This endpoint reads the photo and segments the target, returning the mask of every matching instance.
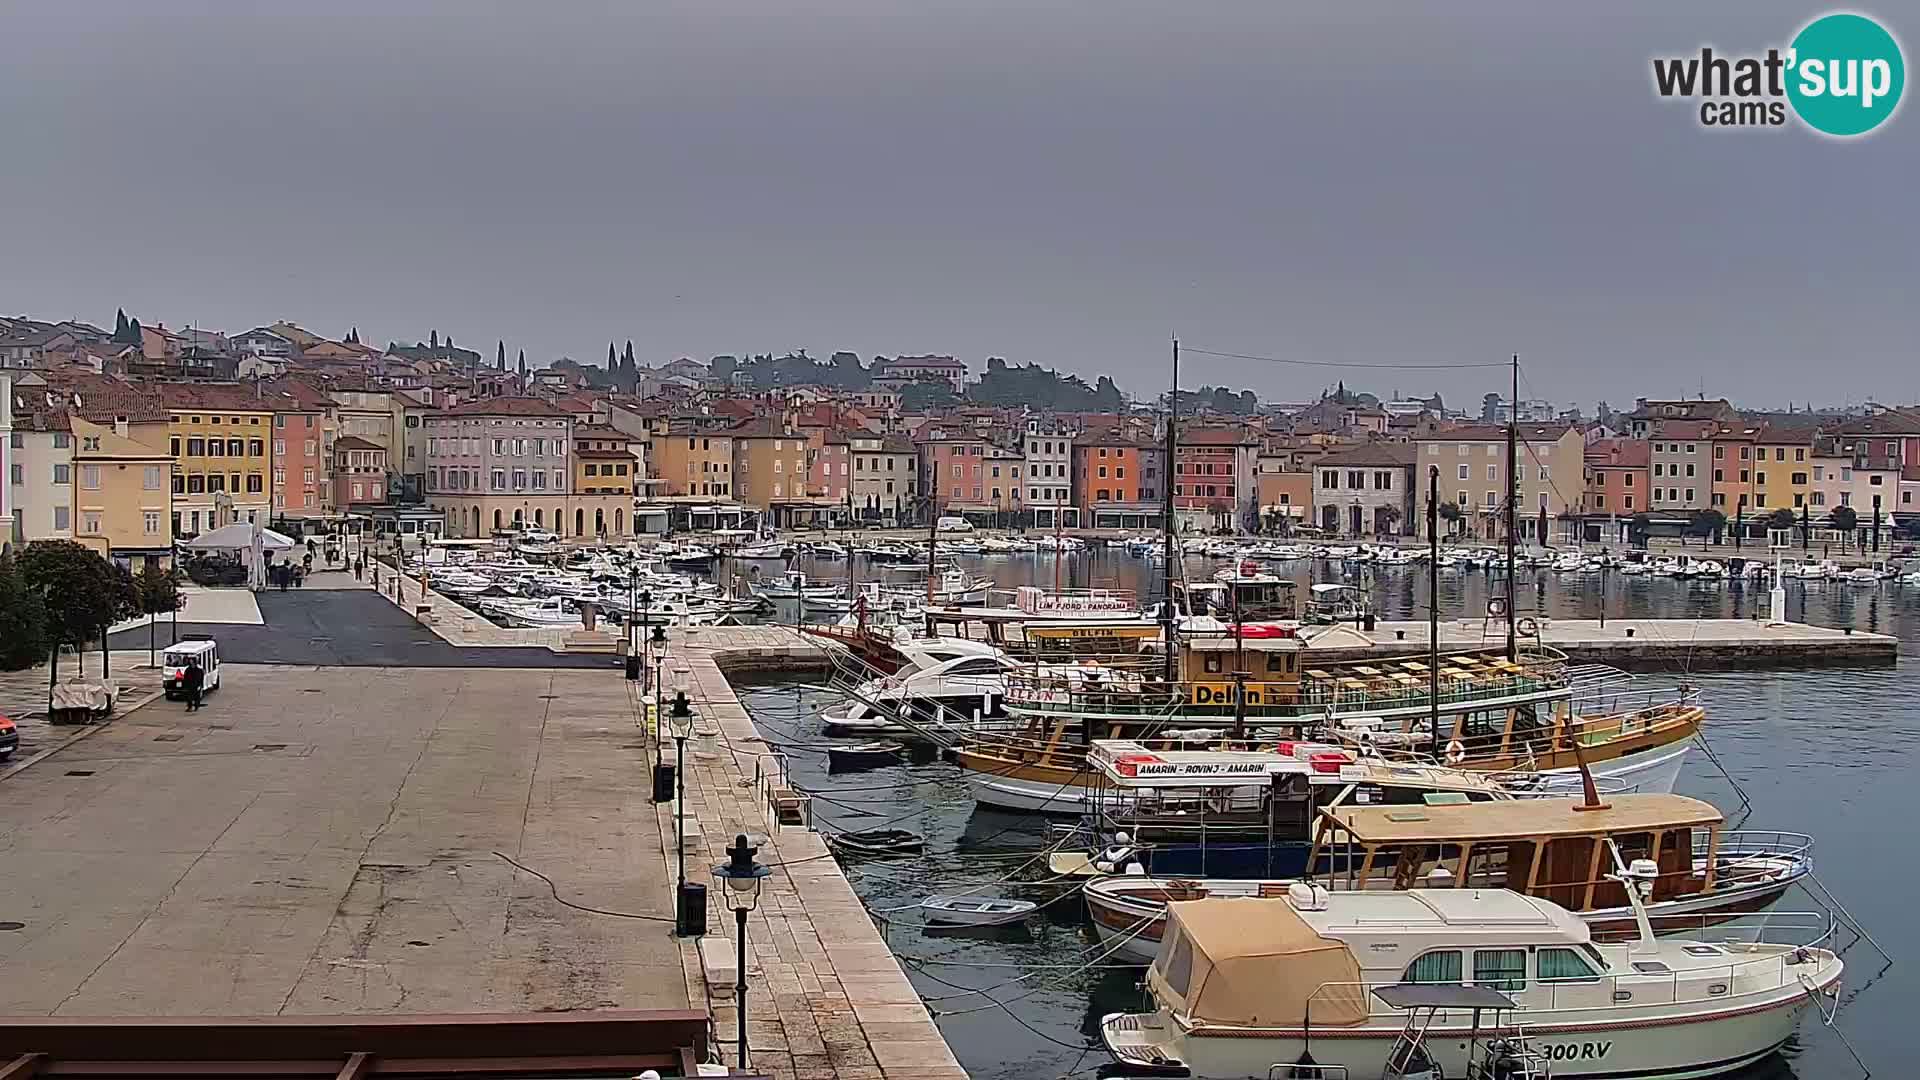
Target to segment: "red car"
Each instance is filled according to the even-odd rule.
[[[0,763],[8,760],[18,748],[19,738],[17,727],[6,715],[0,713]]]

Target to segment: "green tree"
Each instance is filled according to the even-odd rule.
[[[1689,516],[1688,532],[1703,539],[1703,549],[1708,537],[1714,537],[1716,542],[1725,529],[1727,519],[1721,511],[1710,509],[1694,510]]]
[[[960,400],[947,383],[936,381],[914,382],[901,390],[902,397],[901,408],[907,410],[915,410],[956,403]]]
[[[20,670],[30,667],[46,654],[46,610],[40,594],[27,585],[11,552],[0,555],[0,670]]]
[[[506,359],[504,349],[504,339],[497,339],[496,362],[496,370],[500,370],[504,371],[506,368]]]
[[[1459,532],[1459,526],[1465,515],[1461,508],[1456,502],[1448,501],[1440,504],[1437,511],[1438,515],[1447,525],[1447,533],[1452,534]]]
[[[111,339],[115,342],[126,342],[130,324],[127,316],[123,309],[117,309],[115,328]]]
[[[49,708],[53,686],[57,683],[59,650],[65,644],[82,651],[86,644],[117,621],[133,614],[134,600],[130,578],[124,583],[113,565],[88,548],[68,540],[41,540],[27,544],[19,559],[20,572],[28,589],[39,595],[46,614],[44,643],[50,656]]]
[[[1772,529],[1779,530],[1789,530],[1797,523],[1791,510],[1784,508],[1777,508],[1765,517],[1767,525]]]
[[[129,322],[128,334],[126,344],[131,344],[137,346],[141,345],[143,338],[142,326],[137,318],[131,318]]]
[[[160,567],[157,563],[150,562],[133,579],[136,598],[136,613],[149,616],[150,665],[154,665],[157,651],[156,635],[157,615],[175,612],[184,606],[185,598],[180,588],[178,575],[174,570]]]
[[[1835,507],[1829,514],[1829,519],[1834,528],[1847,533],[1853,532],[1858,524],[1858,514],[1851,506],[1843,506]]]

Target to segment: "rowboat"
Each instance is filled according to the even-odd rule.
[[[950,925],[996,925],[1018,921],[1025,918],[1037,909],[1037,904],[1031,901],[958,895],[930,896],[919,905],[928,923]]]
[[[829,746],[827,752],[830,770],[835,772],[877,767],[898,762],[905,747],[903,743],[887,740],[868,740],[846,744]]]
[[[882,857],[892,855],[917,854],[924,849],[924,838],[905,830],[882,828],[833,834],[825,839],[829,847],[838,854],[860,857]]]

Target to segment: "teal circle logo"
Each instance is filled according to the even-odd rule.
[[[1839,13],[1822,16],[1801,29],[1790,46],[1787,96],[1798,117],[1812,128],[1829,136],[1852,137],[1872,131],[1892,115],[1900,101],[1904,87],[1904,60],[1897,40],[1876,21],[1858,14]]]

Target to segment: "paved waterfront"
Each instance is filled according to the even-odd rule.
[[[163,701],[129,714],[32,767],[0,775],[0,917],[26,926],[0,935],[0,1014],[157,1015],[524,1011],[687,1006],[664,874],[665,853],[644,783],[645,755],[625,681],[607,672],[413,668],[309,669],[231,665],[202,713]],[[668,919],[658,923],[589,914],[556,903],[547,885],[494,856],[497,850],[555,878],[560,896],[578,903]]]

